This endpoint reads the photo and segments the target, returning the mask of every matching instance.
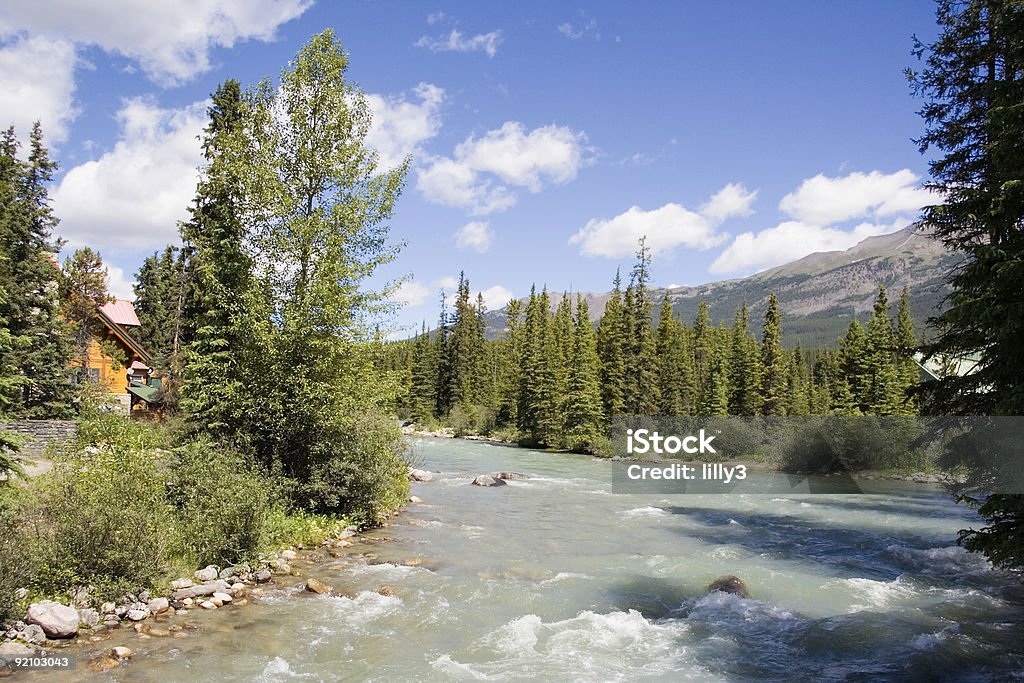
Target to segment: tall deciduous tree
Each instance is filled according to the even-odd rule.
[[[1024,415],[1024,314],[1019,303],[1024,271],[1024,142],[1024,6],[1013,0],[938,0],[939,35],[933,44],[916,43],[916,54],[927,59],[920,73],[908,72],[917,94],[926,101],[921,112],[926,128],[919,144],[923,153],[933,150],[939,155],[930,162],[930,187],[938,191],[942,202],[925,208],[922,221],[950,248],[966,255],[966,260],[950,281],[952,289],[947,310],[934,321],[939,331],[928,352],[970,360],[976,369],[971,373],[946,377],[927,386],[928,410],[957,414]],[[970,499],[990,524],[982,529],[961,532],[966,547],[986,553],[995,564],[1009,567],[1024,566],[1024,495],[995,494],[985,499]],[[991,473],[975,470],[973,482],[980,488],[992,488]]]
[[[60,286],[63,315],[73,341],[73,353],[77,359],[80,370],[84,374],[88,359],[88,349],[96,331],[97,319],[97,309],[111,299],[108,290],[108,272],[99,253],[88,247],[84,247],[75,251],[73,255],[65,259]],[[81,381],[85,379],[83,374],[78,377]]]

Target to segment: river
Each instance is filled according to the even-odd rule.
[[[203,628],[191,638],[135,641],[136,662],[94,678],[124,681],[545,680],[553,681],[664,680],[993,680],[1024,676],[1024,590],[1018,582],[954,545],[957,530],[978,521],[938,489],[909,485],[890,495],[627,495],[611,493],[611,464],[586,457],[547,453],[460,440],[424,439],[411,442],[415,465],[438,473],[433,482],[413,484],[413,494],[423,498],[386,527],[365,535],[348,556],[329,558],[304,570],[352,597],[305,594],[299,586],[272,590],[258,605],[195,616]],[[494,489],[468,485],[474,475],[499,470],[523,471],[532,478]],[[705,594],[706,585],[724,573],[739,576],[749,585],[750,600],[722,593]],[[394,591],[389,597],[375,592],[384,584]]]

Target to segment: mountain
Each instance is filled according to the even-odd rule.
[[[951,270],[961,258],[946,251],[942,244],[911,226],[895,233],[867,238],[847,250],[815,253],[790,263],[743,278],[709,283],[697,286],[650,290],[655,312],[667,292],[676,315],[687,321],[693,321],[700,300],[707,301],[712,322],[730,326],[736,310],[745,301],[750,309],[751,328],[757,335],[770,292],[776,293],[783,315],[783,341],[788,346],[799,344],[805,348],[835,345],[837,338],[842,336],[854,315],[864,321],[868,316],[880,284],[886,284],[894,310],[902,289],[906,286],[910,293],[911,311],[922,332],[926,319],[941,312],[942,303],[949,290],[946,281]],[[583,293],[595,321],[602,314],[611,292],[601,293]],[[486,313],[489,337],[497,336],[505,327],[505,309]]]

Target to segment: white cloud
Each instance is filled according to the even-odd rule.
[[[421,282],[412,280],[407,280],[402,282],[392,296],[395,301],[404,306],[409,306],[414,307],[424,304],[428,299],[434,290]]]
[[[735,216],[748,216],[753,212],[751,206],[757,195],[757,191],[748,191],[742,183],[730,183],[725,186],[709,199],[699,210],[702,215],[714,221],[721,222]]]
[[[511,121],[479,138],[472,136],[455,147],[453,157],[433,157],[418,173],[417,187],[431,202],[464,208],[474,215],[484,215],[509,208],[516,202],[516,196],[506,185],[524,187],[536,194],[548,183],[565,183],[575,178],[581,166],[587,163],[583,153],[587,151],[585,134],[563,127],[550,125],[527,131],[521,123]]]
[[[495,56],[502,37],[502,30],[496,30],[488,33],[471,36],[466,36],[455,28],[449,34],[436,37],[423,36],[413,45],[416,47],[425,48],[435,52],[451,51],[462,52],[485,51],[490,58]]]
[[[867,237],[895,232],[911,224],[911,219],[898,219],[889,224],[862,223],[849,230],[840,229],[795,221],[788,221],[756,233],[746,232],[737,236],[709,267],[709,273],[726,274],[757,271],[784,264],[816,252],[843,250],[850,248]]]
[[[73,100],[75,87],[74,70],[77,63],[74,46],[64,40],[49,40],[36,36],[19,36],[0,48],[0,92],[4,93],[0,101],[0,127],[15,126],[20,140],[27,141],[33,122],[40,120],[47,144],[64,142],[68,136],[68,126],[78,113]]]
[[[482,295],[486,310],[497,310],[505,306],[515,296],[512,292],[506,288],[500,285],[496,285],[480,291],[473,294],[474,300],[478,294]]]
[[[705,250],[722,243],[728,236],[717,232],[718,226],[729,217],[749,215],[756,192],[747,191],[742,184],[727,184],[713,196],[696,213],[674,202],[649,211],[636,206],[610,219],[592,219],[568,240],[570,244],[579,244],[583,255],[621,258],[635,253],[639,239],[645,237],[647,246],[654,255],[670,251],[679,246]]]
[[[123,269],[117,266],[107,265],[108,277],[108,290],[111,295],[119,299],[123,299],[134,300],[135,296],[133,287],[134,283],[134,278],[129,279],[125,274]]]
[[[136,98],[125,101],[117,116],[121,127],[120,139],[111,150],[98,159],[71,168],[52,194],[55,213],[62,221],[57,231],[72,244],[89,244],[95,248],[136,249],[156,248],[177,239],[177,222],[188,217],[187,208],[194,195],[198,173],[202,158],[198,137],[207,121],[205,109],[208,102],[199,102],[183,109],[162,109],[146,99]]]
[[[464,248],[469,247],[480,253],[486,252],[490,246],[493,239],[493,232],[491,231],[487,222],[475,221],[467,224],[460,229],[455,234],[457,248]]]
[[[439,11],[435,13],[428,14],[427,19],[427,23],[431,25],[443,21],[447,15],[443,11]]]
[[[278,26],[299,16],[312,4],[311,0],[181,0],[174,2],[141,2],[130,0],[103,0],[88,2],[77,0],[50,0],[46,2],[8,2],[0,6],[0,35],[22,31],[51,40],[98,46],[106,51],[121,54],[136,61],[151,79],[164,85],[177,85],[211,68],[210,53],[216,47],[229,47],[248,39],[273,40]]]
[[[454,291],[458,285],[458,280],[453,276],[446,276],[441,278],[436,282],[436,286],[447,291]]]
[[[907,213],[916,213],[921,207],[934,202],[934,198],[927,190],[917,187],[919,177],[906,168],[890,174],[873,171],[867,174],[855,172],[845,176],[830,178],[821,174],[805,180],[797,190],[783,197],[779,205],[780,210],[799,222],[821,225],[826,225],[866,216],[884,217]]]
[[[373,112],[372,124],[366,139],[367,145],[379,152],[381,168],[393,168],[401,164],[406,156],[423,153],[421,144],[437,135],[441,125],[440,108],[446,95],[442,88],[428,83],[420,83],[413,91],[420,100],[418,104],[407,100],[404,95],[389,98],[378,94],[367,94],[367,100]]]

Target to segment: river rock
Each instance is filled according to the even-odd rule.
[[[159,614],[166,611],[170,608],[169,600],[167,598],[159,597],[151,599],[147,605],[147,607],[152,614]]]
[[[104,615],[111,614],[115,613],[116,607],[115,603],[110,601],[102,603],[100,610]]]
[[[77,635],[79,624],[79,615],[75,608],[49,601],[30,604],[28,611],[27,622],[39,625],[48,638],[69,638]]]
[[[24,656],[31,656],[35,654],[36,649],[25,644],[14,642],[5,642],[0,645],[0,657],[5,658],[10,658]]]
[[[233,566],[230,566],[223,569],[219,572],[218,578],[222,579],[227,580],[235,576],[237,572],[237,568]]]
[[[218,579],[204,584],[200,586],[195,586],[189,589],[192,593],[189,597],[209,596],[219,592],[227,592],[229,587],[226,581]]]
[[[333,590],[331,586],[312,578],[307,580],[305,588],[307,591],[319,594],[325,594],[329,593]]]
[[[214,600],[219,600],[223,604],[231,603],[233,599],[231,595],[227,593],[221,592],[217,592],[210,597]]]
[[[408,502],[412,504],[420,504],[423,502],[422,499],[417,496],[413,495],[409,497]]]
[[[204,609],[208,609],[212,610],[217,608],[217,606],[213,601],[207,600],[200,603],[200,607]]]
[[[119,646],[112,648],[110,654],[114,657],[120,660],[123,660],[132,658],[133,654],[132,650],[126,647],[122,646]]]
[[[144,590],[138,594],[138,602],[148,603],[152,597],[150,591]]]
[[[484,474],[476,477],[472,482],[473,485],[485,487],[503,486],[507,484],[504,479],[498,479],[488,474]]]
[[[103,672],[119,667],[119,662],[115,657],[108,655],[100,655],[89,660],[86,667],[93,672]]]
[[[267,569],[262,569],[256,573],[255,577],[256,583],[266,583],[270,581],[272,577],[272,573]]]
[[[78,611],[80,623],[90,628],[96,627],[100,621],[100,615],[98,611],[93,609],[82,609]]]
[[[174,590],[179,590],[188,588],[192,587],[194,583],[191,579],[185,578],[181,578],[175,580],[171,582],[171,588]]]
[[[46,635],[42,628],[36,624],[28,624],[20,631],[19,636],[30,644],[35,644],[40,645],[45,643],[46,639]]]
[[[410,468],[408,474],[409,480],[420,482],[429,482],[433,480],[433,476],[430,472],[420,469]]]
[[[148,608],[135,608],[129,610],[126,615],[128,619],[134,622],[139,622],[144,620],[151,615]]]
[[[206,566],[206,568],[196,571],[194,575],[197,580],[203,582],[212,581],[217,579],[219,574],[219,568],[213,565]]]
[[[289,560],[294,560],[298,558],[298,555],[296,551],[289,549],[281,551],[280,556],[282,559]]]
[[[14,596],[16,600],[22,600],[27,597],[29,592],[27,588],[23,587],[19,587],[14,592]]]
[[[748,598],[749,596],[747,587],[743,581],[735,576],[729,575],[718,578],[709,585],[707,589],[708,593],[717,592],[722,592],[736,594],[743,598]]]
[[[521,473],[509,471],[502,471],[500,472],[492,473],[491,476],[496,479],[505,480],[524,480],[529,479],[529,475]]]

